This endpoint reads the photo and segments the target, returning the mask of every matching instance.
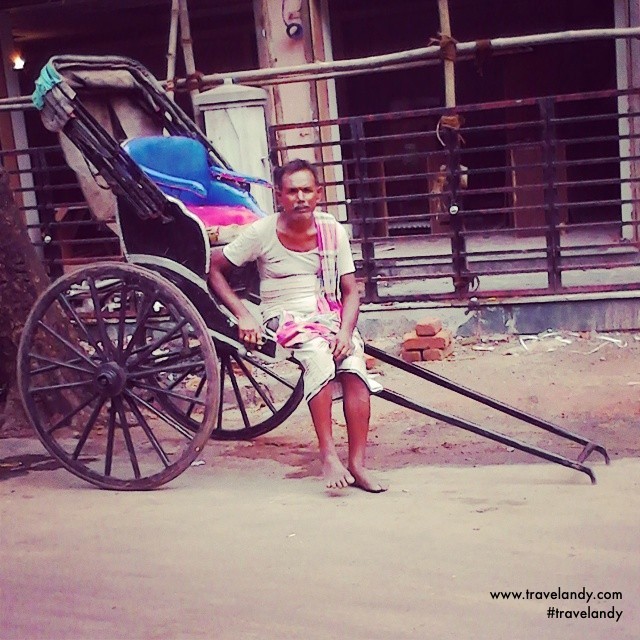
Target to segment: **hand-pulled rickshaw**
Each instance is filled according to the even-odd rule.
[[[211,236],[222,240],[232,229],[264,215],[249,191],[253,178],[236,173],[189,118],[165,93],[159,82],[140,63],[123,57],[55,56],[42,71],[33,99],[47,128],[58,133],[68,162],[78,175],[94,215],[105,217],[105,208],[113,212],[125,262],[98,262],[58,277],[37,300],[26,323],[18,352],[18,380],[25,409],[45,448],[69,471],[99,487],[124,490],[153,489],[176,477],[196,460],[209,438],[224,440],[252,439],[275,429],[291,415],[303,398],[301,371],[292,354],[280,348],[268,333],[262,346],[250,353],[238,339],[235,319],[216,299],[207,285]],[[532,446],[455,416],[444,414],[386,388],[376,395],[391,402],[588,475],[593,483],[596,477],[584,462],[594,450],[610,461],[604,447],[550,423],[457,384],[422,367],[407,363],[369,344],[365,352],[421,381],[439,385],[582,446],[576,460]],[[234,275],[234,287],[248,299],[256,303],[253,270],[244,268]]]

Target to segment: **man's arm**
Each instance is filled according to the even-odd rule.
[[[212,251],[211,258],[211,265],[209,275],[209,282],[211,287],[220,300],[238,319],[238,330],[239,338],[249,345],[254,345],[258,343],[262,332],[260,326],[244,304],[230,286],[225,275],[228,270],[234,266],[225,256],[221,248]]]
[[[340,285],[342,308],[341,326],[332,343],[332,353],[335,360],[342,360],[353,353],[352,335],[357,323],[359,312],[360,302],[355,275],[354,273],[347,273],[340,276]]]

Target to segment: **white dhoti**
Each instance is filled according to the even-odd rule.
[[[364,343],[359,331],[355,330],[352,337],[353,353],[339,362],[335,361],[331,352],[330,344],[326,338],[318,336],[310,337],[290,348],[294,359],[299,362],[303,369],[304,393],[307,402],[313,398],[321,389],[344,373],[355,374],[365,383],[371,394],[380,391],[383,387],[367,373],[364,354]]]

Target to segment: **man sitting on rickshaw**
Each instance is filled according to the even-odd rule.
[[[259,344],[263,332],[261,326],[229,285],[225,276],[229,269],[256,260],[260,276],[261,311],[265,326],[274,331],[279,344],[292,350],[303,369],[304,389],[318,440],[324,480],[327,487],[332,489],[353,486],[376,493],[386,490],[366,468],[365,457],[370,417],[370,394],[381,387],[367,376],[362,338],[356,328],[359,306],[354,265],[346,231],[330,214],[316,210],[320,192],[317,173],[313,165],[303,160],[294,160],[276,169],[274,179],[279,213],[256,221],[228,245],[213,252],[209,280],[213,290],[238,319],[239,338],[250,347]],[[341,382],[348,439],[348,461],[345,466],[339,459],[333,438],[331,413],[333,394],[333,381],[336,377]]]

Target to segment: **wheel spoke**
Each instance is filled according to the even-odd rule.
[[[238,385],[237,380],[232,368],[232,363],[228,359],[227,364],[228,372],[237,401],[238,407],[240,410],[245,428],[249,429],[251,425],[247,415],[243,400],[242,399],[240,390]]]
[[[149,297],[146,292],[142,292],[143,296],[141,306],[138,307],[138,312],[136,316],[136,326],[129,342],[125,349],[123,356],[123,361],[126,361],[130,355],[141,332],[144,331],[148,318],[152,310],[154,302],[154,296]]]
[[[127,378],[133,379],[152,376],[158,374],[169,372],[175,372],[186,371],[186,374],[192,373],[194,368],[204,368],[204,361],[199,361],[197,362],[184,362],[179,364],[164,366],[160,366],[152,368],[144,368],[129,374]]]
[[[170,461],[166,453],[162,447],[142,413],[135,402],[131,397],[126,397],[126,400],[135,416],[160,459],[166,468],[170,466]]]
[[[30,372],[32,376],[53,371],[60,367],[92,375],[93,371],[76,365],[80,360],[76,358],[68,362],[59,361],[52,358],[31,352],[27,356],[50,364],[51,366],[42,367],[37,369],[31,369]]]
[[[93,361],[83,352],[75,348],[71,343],[61,336],[54,330],[40,320],[38,320],[38,325],[42,327],[45,331],[54,337],[71,351],[84,360],[95,369],[95,365]]]
[[[116,350],[117,362],[121,365],[124,361],[124,353],[125,347],[124,342],[125,338],[126,316],[128,293],[128,288],[125,282],[122,281],[120,293],[120,308],[118,320],[118,326]]]
[[[134,367],[138,366],[154,351],[170,340],[174,338],[177,332],[184,327],[187,322],[186,318],[183,318],[169,330],[166,331],[164,335],[156,339],[146,346],[129,365],[130,367]]]
[[[109,404],[109,412],[110,410],[109,418],[107,440],[107,445],[105,457],[105,476],[111,476],[113,458],[113,454],[115,431],[116,410],[113,401]]]
[[[125,390],[126,396],[133,399],[154,414],[189,440],[193,440],[194,434],[167,415],[161,412],[151,404],[139,396],[129,389]]]
[[[113,344],[108,336],[106,327],[102,313],[101,305],[97,293],[94,279],[88,275],[87,280],[89,286],[91,297],[93,302],[96,321],[103,346],[103,352],[106,357],[113,357]]]
[[[258,360],[250,356],[246,356],[245,359],[253,365],[272,377],[285,386],[292,390],[295,389],[296,385],[287,380],[267,367],[262,363]]]
[[[105,402],[105,398],[100,398],[100,399],[93,411],[81,435],[77,445],[72,454],[72,459],[77,460],[92,429]]]
[[[194,396],[189,396],[171,391],[163,387],[137,381],[133,381],[136,387],[145,389],[155,393],[159,392],[165,396],[188,402],[204,406],[206,404],[203,400],[198,400],[197,397],[202,389],[204,378]]]
[[[258,393],[264,402],[269,408],[274,415],[277,411],[276,408],[260,386],[244,363],[241,358],[234,354],[233,358],[238,364],[241,368],[247,378]]]
[[[120,420],[120,424],[130,459],[135,478],[139,479],[141,476],[140,470],[134,446],[131,438],[130,427],[127,421],[123,400],[117,395],[113,400],[114,400]]]
[[[77,414],[86,407],[94,400],[100,395],[96,393],[91,396],[85,401],[72,410],[46,431],[47,434],[50,435],[59,429],[65,426],[71,418]]]
[[[166,389],[172,390],[179,384],[185,380],[187,376],[191,374],[199,376],[202,371],[204,374],[204,369],[198,366],[197,371],[193,370],[188,370],[184,372],[174,380],[172,380],[170,384],[167,385]]]
[[[33,394],[41,392],[49,391],[72,388],[84,387],[93,384],[93,379],[79,381],[75,382],[63,383],[41,387],[30,387],[28,391]]]
[[[75,321],[76,325],[81,329],[90,345],[103,357],[105,357],[104,349],[100,348],[99,344],[91,335],[84,323],[70,303],[66,296],[60,293],[57,298],[63,309],[71,320]]]
[[[190,403],[187,408],[184,412],[185,417],[189,420],[192,420],[191,415],[197,404],[198,405],[206,405],[206,402],[198,399],[201,393],[203,388],[206,381],[206,373],[201,376],[199,381],[197,387],[192,395],[187,397],[183,396],[180,396]],[[175,385],[171,386],[166,389],[173,389]],[[166,395],[172,395],[164,393]]]
[[[206,377],[202,376],[191,400],[188,408],[186,412],[187,417],[190,418],[196,404],[206,404],[206,403],[198,399],[201,393],[203,388],[206,381]]]
[[[222,428],[223,411],[224,389],[226,380],[225,379],[225,375],[226,363],[228,359],[228,356],[222,354],[220,362],[221,363],[220,370],[219,395],[219,401],[217,421],[215,429],[220,431]]]

